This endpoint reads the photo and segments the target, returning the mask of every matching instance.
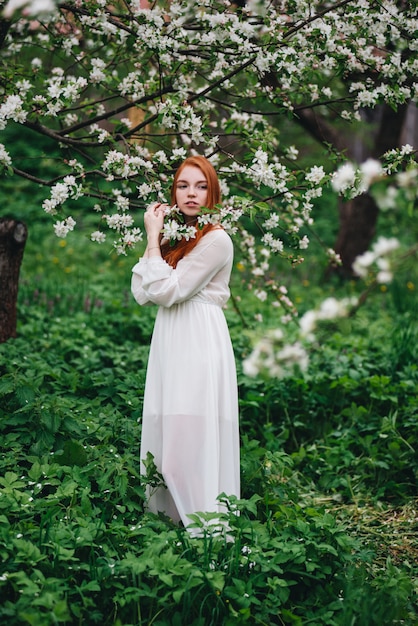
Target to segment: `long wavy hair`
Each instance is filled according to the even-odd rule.
[[[221,193],[219,181],[217,174],[213,166],[208,159],[202,156],[190,156],[181,164],[176,172],[171,189],[171,203],[173,206],[176,202],[176,192],[177,182],[183,170],[186,166],[191,166],[199,168],[205,177],[207,182],[207,209],[214,209],[216,205],[220,203],[221,199]],[[166,262],[175,268],[180,260],[193,249],[205,234],[215,227],[211,224],[207,224],[202,228],[197,228],[196,236],[187,241],[183,238],[172,245],[167,242],[161,246],[162,255]]]

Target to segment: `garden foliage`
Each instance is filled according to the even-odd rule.
[[[240,364],[251,348],[250,336],[242,327],[242,320],[232,306],[226,311],[236,352],[239,375],[242,446],[242,501],[222,495],[227,507],[221,527],[209,514],[195,515],[190,523],[202,533],[196,538],[164,517],[145,512],[145,486],[160,481],[150,462],[148,477],[139,477],[140,418],[146,362],[154,312],[152,308],[137,308],[128,294],[131,259],[88,256],[82,238],[55,250],[55,265],[45,253],[52,243],[38,224],[28,251],[20,292],[19,337],[0,346],[1,471],[0,476],[0,621],[10,626],[66,624],[157,625],[280,624],[369,625],[416,624],[417,609],[414,598],[417,546],[413,543],[416,482],[417,395],[417,332],[413,320],[415,297],[407,288],[378,295],[352,318],[325,324],[310,349],[309,370],[280,379],[248,378]],[[77,255],[79,271],[70,265]],[[390,513],[393,523],[384,524]]]
[[[417,370],[416,229],[412,219],[416,196],[416,161],[411,145],[385,155],[385,172],[378,163],[344,166],[334,177],[335,157],[306,153],[306,137],[296,147],[282,140],[289,119],[312,107],[331,122],[357,128],[361,108],[386,103],[397,107],[416,97],[416,8],[409,2],[402,11],[390,2],[286,3],[292,19],[280,10],[281,3],[253,3],[253,14],[223,3],[194,3],[156,2],[152,11],[138,9],[138,2],[95,2],[61,2],[58,13],[26,18],[12,12],[1,23],[6,46],[3,56],[0,153],[2,214],[12,214],[29,224],[29,237],[20,284],[18,337],[0,346],[0,623],[9,626],[95,625],[112,626],[216,626],[276,624],[283,626],[415,626],[418,622],[417,589]],[[222,178],[225,199],[250,216],[239,222],[231,300],[226,311],[237,361],[240,395],[242,500],[221,494],[227,510],[220,521],[205,513],[190,520],[197,537],[165,517],[146,512],[145,488],[161,481],[149,458],[147,477],[139,474],[139,446],[145,369],[155,310],[135,305],[129,293],[130,269],[136,260],[142,209],[152,199],[165,197],[167,177],[191,148],[212,156]],[[357,263],[361,280],[343,286],[331,280],[324,286],[324,264],[310,226],[315,223],[325,250],[335,242],[335,196],[330,202],[331,186],[348,197],[360,193],[372,169],[375,193],[386,205],[379,231],[401,242],[396,265],[375,252]],[[288,371],[260,368],[252,377],[244,366],[265,337],[293,342],[303,357]],[[356,303],[340,317],[325,316],[323,302],[327,298]],[[89,237],[102,242],[107,235],[124,257],[102,247],[85,246]],[[381,177],[396,173],[391,194]],[[57,234],[69,237],[59,240],[47,233],[53,218]],[[309,243],[309,264],[299,264]],[[292,313],[285,326],[280,306]],[[270,290],[279,309],[266,302]]]

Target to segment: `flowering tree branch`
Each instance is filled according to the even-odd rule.
[[[50,0],[0,0],[2,57],[0,116],[0,175],[17,175],[49,188],[41,208],[55,219],[54,230],[63,237],[74,228],[76,221],[67,208],[83,197],[98,200],[93,206],[100,226],[90,237],[102,243],[110,233],[119,254],[142,239],[137,209],[156,199],[166,200],[172,171],[188,153],[198,152],[211,158],[220,173],[224,202],[224,222],[242,250],[246,283],[260,299],[270,298],[292,316],[295,309],[273,271],[271,261],[277,254],[293,264],[302,263],[314,222],[315,205],[327,188],[350,198],[367,191],[364,172],[356,166],[334,173],[335,162],[304,166],[297,146],[283,145],[282,129],[291,119],[339,154],[347,147],[344,138],[353,133],[353,124],[361,124],[363,110],[386,106],[399,109],[417,98],[416,9],[407,3],[345,0],[326,3],[316,0],[265,4],[255,1],[239,10],[229,0],[185,3],[162,1],[144,9],[137,0],[121,0],[110,5],[104,0],[54,2]],[[50,140],[55,162],[46,175],[27,168],[14,149],[13,137],[17,126],[24,132],[37,132]],[[414,169],[414,151],[389,160],[399,171]],[[379,177],[393,175],[381,163]],[[392,146],[381,146],[381,153],[371,155],[377,160]],[[257,215],[258,230],[247,220]]]

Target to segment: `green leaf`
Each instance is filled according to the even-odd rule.
[[[21,406],[27,405],[28,404],[32,404],[35,398],[35,394],[33,389],[27,385],[23,385],[16,388],[16,396]]]

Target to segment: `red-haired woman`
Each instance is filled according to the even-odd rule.
[[[148,244],[143,257],[133,268],[132,293],[139,304],[153,303],[159,305],[150,350],[145,388],[141,442],[141,461],[150,451],[166,485],[149,494],[148,508],[154,512],[161,511],[186,526],[191,523],[187,515],[199,512],[218,512],[223,509],[216,500],[221,492],[239,497],[240,487],[237,383],[233,351],[225,318],[222,309],[229,297],[229,282],[233,260],[233,246],[229,236],[219,225],[209,224],[198,230],[196,237],[187,241],[183,238],[174,247],[160,241],[166,205],[156,203],[146,210],[144,221]],[[220,202],[220,185],[215,169],[205,157],[195,156],[186,159],[175,173],[170,202],[177,205],[188,224],[195,224],[201,207],[212,209]]]

